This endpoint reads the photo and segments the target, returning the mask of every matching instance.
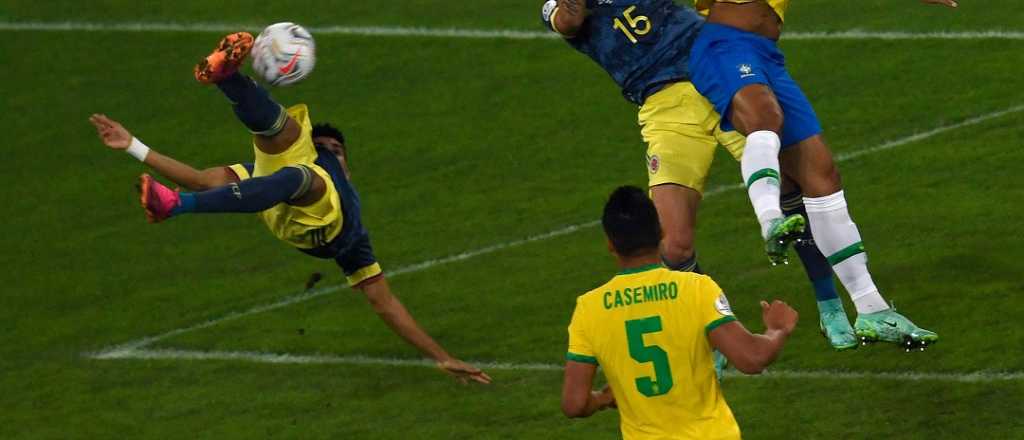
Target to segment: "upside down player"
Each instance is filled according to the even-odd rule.
[[[742,174],[765,240],[771,243],[771,228],[783,220],[783,207],[804,206],[816,247],[825,255],[855,304],[858,314],[854,327],[855,333],[864,342],[884,341],[922,349],[939,339],[936,333],[920,328],[888,305],[871,278],[860,234],[849,213],[838,171],[821,133],[822,129],[808,100],[786,69],[784,57],[777,46],[789,0],[696,0],[697,9],[709,16],[694,44],[689,62],[693,83],[723,117],[721,129],[735,129],[747,136],[747,144],[741,160]],[[923,3],[957,6],[954,0],[922,0]]]
[[[271,99],[267,91],[239,72],[238,67],[250,51],[253,41],[251,34],[242,32],[226,36],[214,52],[196,66],[195,75],[199,83],[216,84],[232,103],[237,116],[254,134],[255,162],[199,170],[149,149],[119,124],[103,115],[93,115],[90,119],[105,144],[116,150],[124,150],[172,181],[195,192],[174,192],[144,173],[140,178],[141,200],[150,222],[159,222],[175,216],[191,213],[257,213],[275,236],[311,256],[334,259],[344,272],[350,285],[364,294],[375,311],[395,333],[437,362],[438,367],[462,381],[490,382],[490,377],[484,372],[451,356],[422,329],[391,291],[380,266],[374,257],[367,232],[361,223],[359,197],[349,182],[344,139],[340,131],[326,124],[312,127],[306,106],[300,104],[286,110]]]
[[[685,439],[720,440],[740,438],[740,430],[712,370],[711,346],[717,348],[743,373],[758,374],[777,357],[798,319],[797,312],[781,301],[761,302],[763,320],[767,329],[763,335],[751,334],[733,315],[725,295],[711,277],[669,270],[660,264],[659,246],[661,231],[655,207],[643,190],[635,187],[621,187],[612,193],[604,208],[602,222],[609,250],[615,257],[621,271],[607,283],[578,297],[568,330],[569,339],[562,397],[562,410],[567,417],[586,417],[602,409],[618,406],[623,439]],[[598,364],[602,367],[609,386],[600,391],[591,391]]]
[[[703,23],[702,18],[691,8],[676,5],[670,0],[549,0],[543,6],[542,19],[550,29],[562,35],[571,46],[591,58],[607,71],[621,88],[626,99],[640,107],[638,118],[643,138],[648,145],[647,153],[650,194],[657,208],[664,233],[661,250],[665,265],[674,270],[700,272],[694,245],[696,214],[716,147],[722,144],[738,161],[743,153],[745,139],[740,133],[720,130],[720,117],[711,104],[690,83],[687,61],[691,47]],[[830,265],[814,245],[799,245],[808,241],[797,241],[796,249],[813,287],[817,301],[822,332],[833,348],[840,349],[856,347],[857,343],[837,293]],[[787,242],[799,237],[810,239],[797,206],[787,213],[789,220],[775,224],[767,250],[778,255],[777,261],[785,261]]]

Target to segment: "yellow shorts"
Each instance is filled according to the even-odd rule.
[[[301,135],[287,150],[277,154],[266,154],[254,145],[255,156],[252,177],[267,176],[287,166],[303,165],[313,171],[323,179],[326,185],[326,193],[320,200],[310,206],[297,206],[281,203],[259,214],[266,225],[277,238],[301,249],[311,249],[325,244],[333,239],[342,231],[343,223],[342,206],[339,194],[329,173],[313,162],[317,159],[317,153],[311,137],[312,127],[307,108],[303,103],[287,109],[288,115],[301,125]],[[230,167],[243,180],[250,177],[247,171],[240,165]]]
[[[675,184],[685,186],[703,193],[707,177],[717,145],[723,145],[737,161],[741,159],[746,137],[735,131],[723,132],[720,127],[721,118],[707,99],[698,93],[690,82],[679,82],[664,88],[648,98],[640,109],[638,119],[644,141],[648,144],[647,157],[649,187],[665,184]]]

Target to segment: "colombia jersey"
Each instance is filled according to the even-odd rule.
[[[788,7],[790,0],[695,0],[695,6],[698,12],[705,16],[709,14],[712,4],[716,2],[741,4],[759,2],[766,2],[773,8],[780,19],[784,21],[786,11]]]
[[[277,238],[301,249],[308,249],[323,245],[334,238],[341,232],[343,224],[342,206],[339,194],[333,185],[327,185],[327,192],[321,200],[309,206],[297,206],[281,203],[258,214],[268,228]],[[288,115],[300,124],[301,134],[294,144],[281,153],[272,155],[263,152],[253,143],[255,158],[252,173],[239,164],[230,168],[243,180],[252,177],[267,176],[287,166],[303,165],[317,174],[326,182],[332,182],[332,178],[326,170],[314,163],[318,156],[311,138],[312,127],[307,108],[303,103],[287,109]]]
[[[689,77],[687,57],[691,46],[704,20],[694,10],[677,5],[671,0],[588,0],[587,4],[590,14],[575,37],[565,39],[571,46],[594,60],[606,71],[620,87],[625,98],[636,105],[642,105],[645,99],[666,83],[687,81]]]
[[[616,399],[621,419],[621,429],[624,439],[740,439],[739,428],[723,397],[713,366],[712,349],[706,334],[721,325],[735,320],[722,291],[708,276],[669,270],[657,264],[621,272],[604,285],[579,297],[569,328],[568,360],[600,364]]]
[[[229,167],[241,180],[269,175],[284,167],[301,165],[313,171],[327,183],[326,193],[319,201],[307,206],[298,206],[282,203],[258,214],[270,231],[278,238],[305,253],[319,258],[334,259],[343,270],[349,282],[353,286],[382,274],[382,270],[373,253],[368,234],[361,221],[359,197],[354,188],[346,178],[339,162],[328,150],[316,148],[311,137],[312,126],[307,108],[303,103],[287,109],[289,116],[299,123],[302,131],[298,139],[286,150],[277,154],[265,154],[254,145],[255,162],[248,164],[237,164]]]

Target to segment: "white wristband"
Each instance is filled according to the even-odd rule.
[[[130,145],[125,151],[130,155],[134,157],[140,161],[140,162],[144,162],[147,156],[150,151],[150,148],[144,144],[137,138],[133,137]]]

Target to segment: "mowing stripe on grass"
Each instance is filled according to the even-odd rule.
[[[310,365],[317,364],[374,365],[394,367],[435,367],[435,362],[425,359],[408,359],[361,356],[345,356],[321,354],[313,355],[298,355],[283,353],[271,353],[240,351],[202,351],[171,349],[138,349],[115,354],[109,354],[96,357],[100,359],[194,360],[236,361],[258,363]],[[1024,372],[1014,371],[978,371],[966,373],[938,372],[858,372],[835,370],[780,370],[768,370],[762,375],[749,376],[733,371],[726,371],[726,377],[733,378],[804,379],[831,379],[846,380],[857,379],[983,383],[1024,380]],[[471,362],[480,368],[486,370],[527,371],[561,371],[563,366],[559,364],[543,363]]]
[[[0,21],[0,31],[107,32],[197,32],[224,33],[242,30],[259,31],[264,26],[251,24],[211,23],[143,22],[83,22],[75,21],[53,22],[18,22]],[[337,26],[307,26],[313,35],[341,35],[395,37],[421,37],[475,39],[547,40],[559,39],[553,32],[506,29],[474,29],[385,26]],[[782,37],[787,40],[1000,40],[1024,40],[1024,31],[994,30],[951,32],[922,32],[849,30],[832,32],[788,32]]]
[[[214,326],[224,322],[289,306],[346,289],[347,285],[333,285],[311,290],[295,295],[287,297],[277,302],[254,307],[247,310],[231,312],[226,315],[191,326],[172,330],[158,335],[143,338],[120,345],[108,348],[93,356],[100,358],[117,358],[117,353],[128,352],[148,346],[158,341],[189,332]],[[532,236],[522,239],[493,245],[442,258],[429,260],[394,270],[385,272],[389,278],[409,273],[413,273],[429,269],[435,266],[466,260],[479,256],[522,245],[533,242],[541,241],[573,233],[581,229],[589,228],[599,225],[599,220],[564,227],[549,232]]]
[[[131,358],[130,354],[161,340],[189,332],[214,326],[224,322],[289,306],[342,290],[345,286],[335,284],[284,298],[276,302],[255,307],[242,311],[237,311],[191,326],[177,329],[153,336],[146,337],[104,349],[98,352],[85,354],[86,356],[103,359]],[[504,243],[497,244],[451,256],[426,261],[387,272],[389,277],[426,270],[436,266],[465,260],[506,249],[570,234],[577,231],[597,226],[601,221],[592,221],[556,229],[546,233]],[[1024,105],[1018,105],[1007,109],[970,118],[958,123],[943,126],[871,147],[835,156],[837,162],[843,162],[866,155],[885,151],[930,138],[949,131],[979,124],[997,118],[1024,111]],[[745,188],[743,183],[717,187],[705,192],[704,198]]]

